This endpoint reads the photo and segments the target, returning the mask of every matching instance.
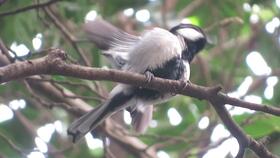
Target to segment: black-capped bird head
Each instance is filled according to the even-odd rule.
[[[184,24],[182,23],[170,29],[170,32],[174,34],[181,40],[183,47],[182,58],[191,62],[193,58],[197,53],[203,49],[207,41],[206,38],[206,36],[202,29],[197,26],[190,24]]]

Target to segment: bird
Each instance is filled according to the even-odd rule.
[[[95,20],[86,22],[83,27],[88,39],[96,45],[99,49],[103,50],[102,54],[110,61],[114,68],[126,71],[145,75],[148,82],[157,77],[174,80],[179,80],[185,82],[189,81],[190,75],[190,64],[196,54],[202,50],[207,42],[205,34],[201,28],[191,24],[181,23],[168,30],[159,27],[155,27],[149,30],[145,30],[142,34],[138,36],[130,34],[118,28],[101,18],[96,18]],[[76,120],[69,126],[67,131],[68,135],[72,136],[72,141],[77,142],[86,134],[94,129],[107,118],[119,111],[125,109],[131,113],[132,119],[132,124],[135,130],[141,132],[145,131],[149,122],[152,118],[153,109],[153,105],[165,102],[174,96],[174,94],[165,92],[160,92],[155,90],[119,83],[111,91],[107,100],[102,105],[95,108]]]

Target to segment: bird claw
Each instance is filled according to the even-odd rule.
[[[148,83],[149,83],[153,80],[154,76],[154,74],[152,72],[148,71],[147,71],[143,74],[145,74],[146,80],[144,80]]]
[[[180,84],[179,83],[179,87],[177,86],[172,87],[174,88],[174,93],[171,94],[174,95],[175,95],[179,92],[184,89],[189,85],[192,84],[189,80],[185,81],[186,80],[179,80]]]
[[[186,88],[187,86],[193,84],[189,81],[191,80],[183,81],[185,80],[180,80],[180,89],[182,90]]]

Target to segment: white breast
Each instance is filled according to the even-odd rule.
[[[183,80],[188,81],[190,77],[190,66],[188,61],[183,61],[185,68],[185,72],[183,78]]]

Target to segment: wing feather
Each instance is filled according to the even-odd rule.
[[[90,41],[92,41],[99,48],[103,50],[104,50],[103,55],[107,57],[114,67],[119,68],[117,69],[122,69],[128,59],[129,54],[135,45],[139,42],[140,38],[140,37],[129,34],[117,28],[111,24],[104,20],[100,18],[96,18],[94,21],[90,21],[84,24],[84,29],[86,34]]]
[[[149,31],[148,31],[142,35],[141,41],[136,44],[128,55],[128,60],[126,65],[124,69],[128,71],[140,73],[144,73],[147,70],[153,70],[153,69],[161,67],[165,63],[175,57],[177,57],[181,55],[182,50],[181,45],[177,37],[168,31],[160,28],[155,28]]]

